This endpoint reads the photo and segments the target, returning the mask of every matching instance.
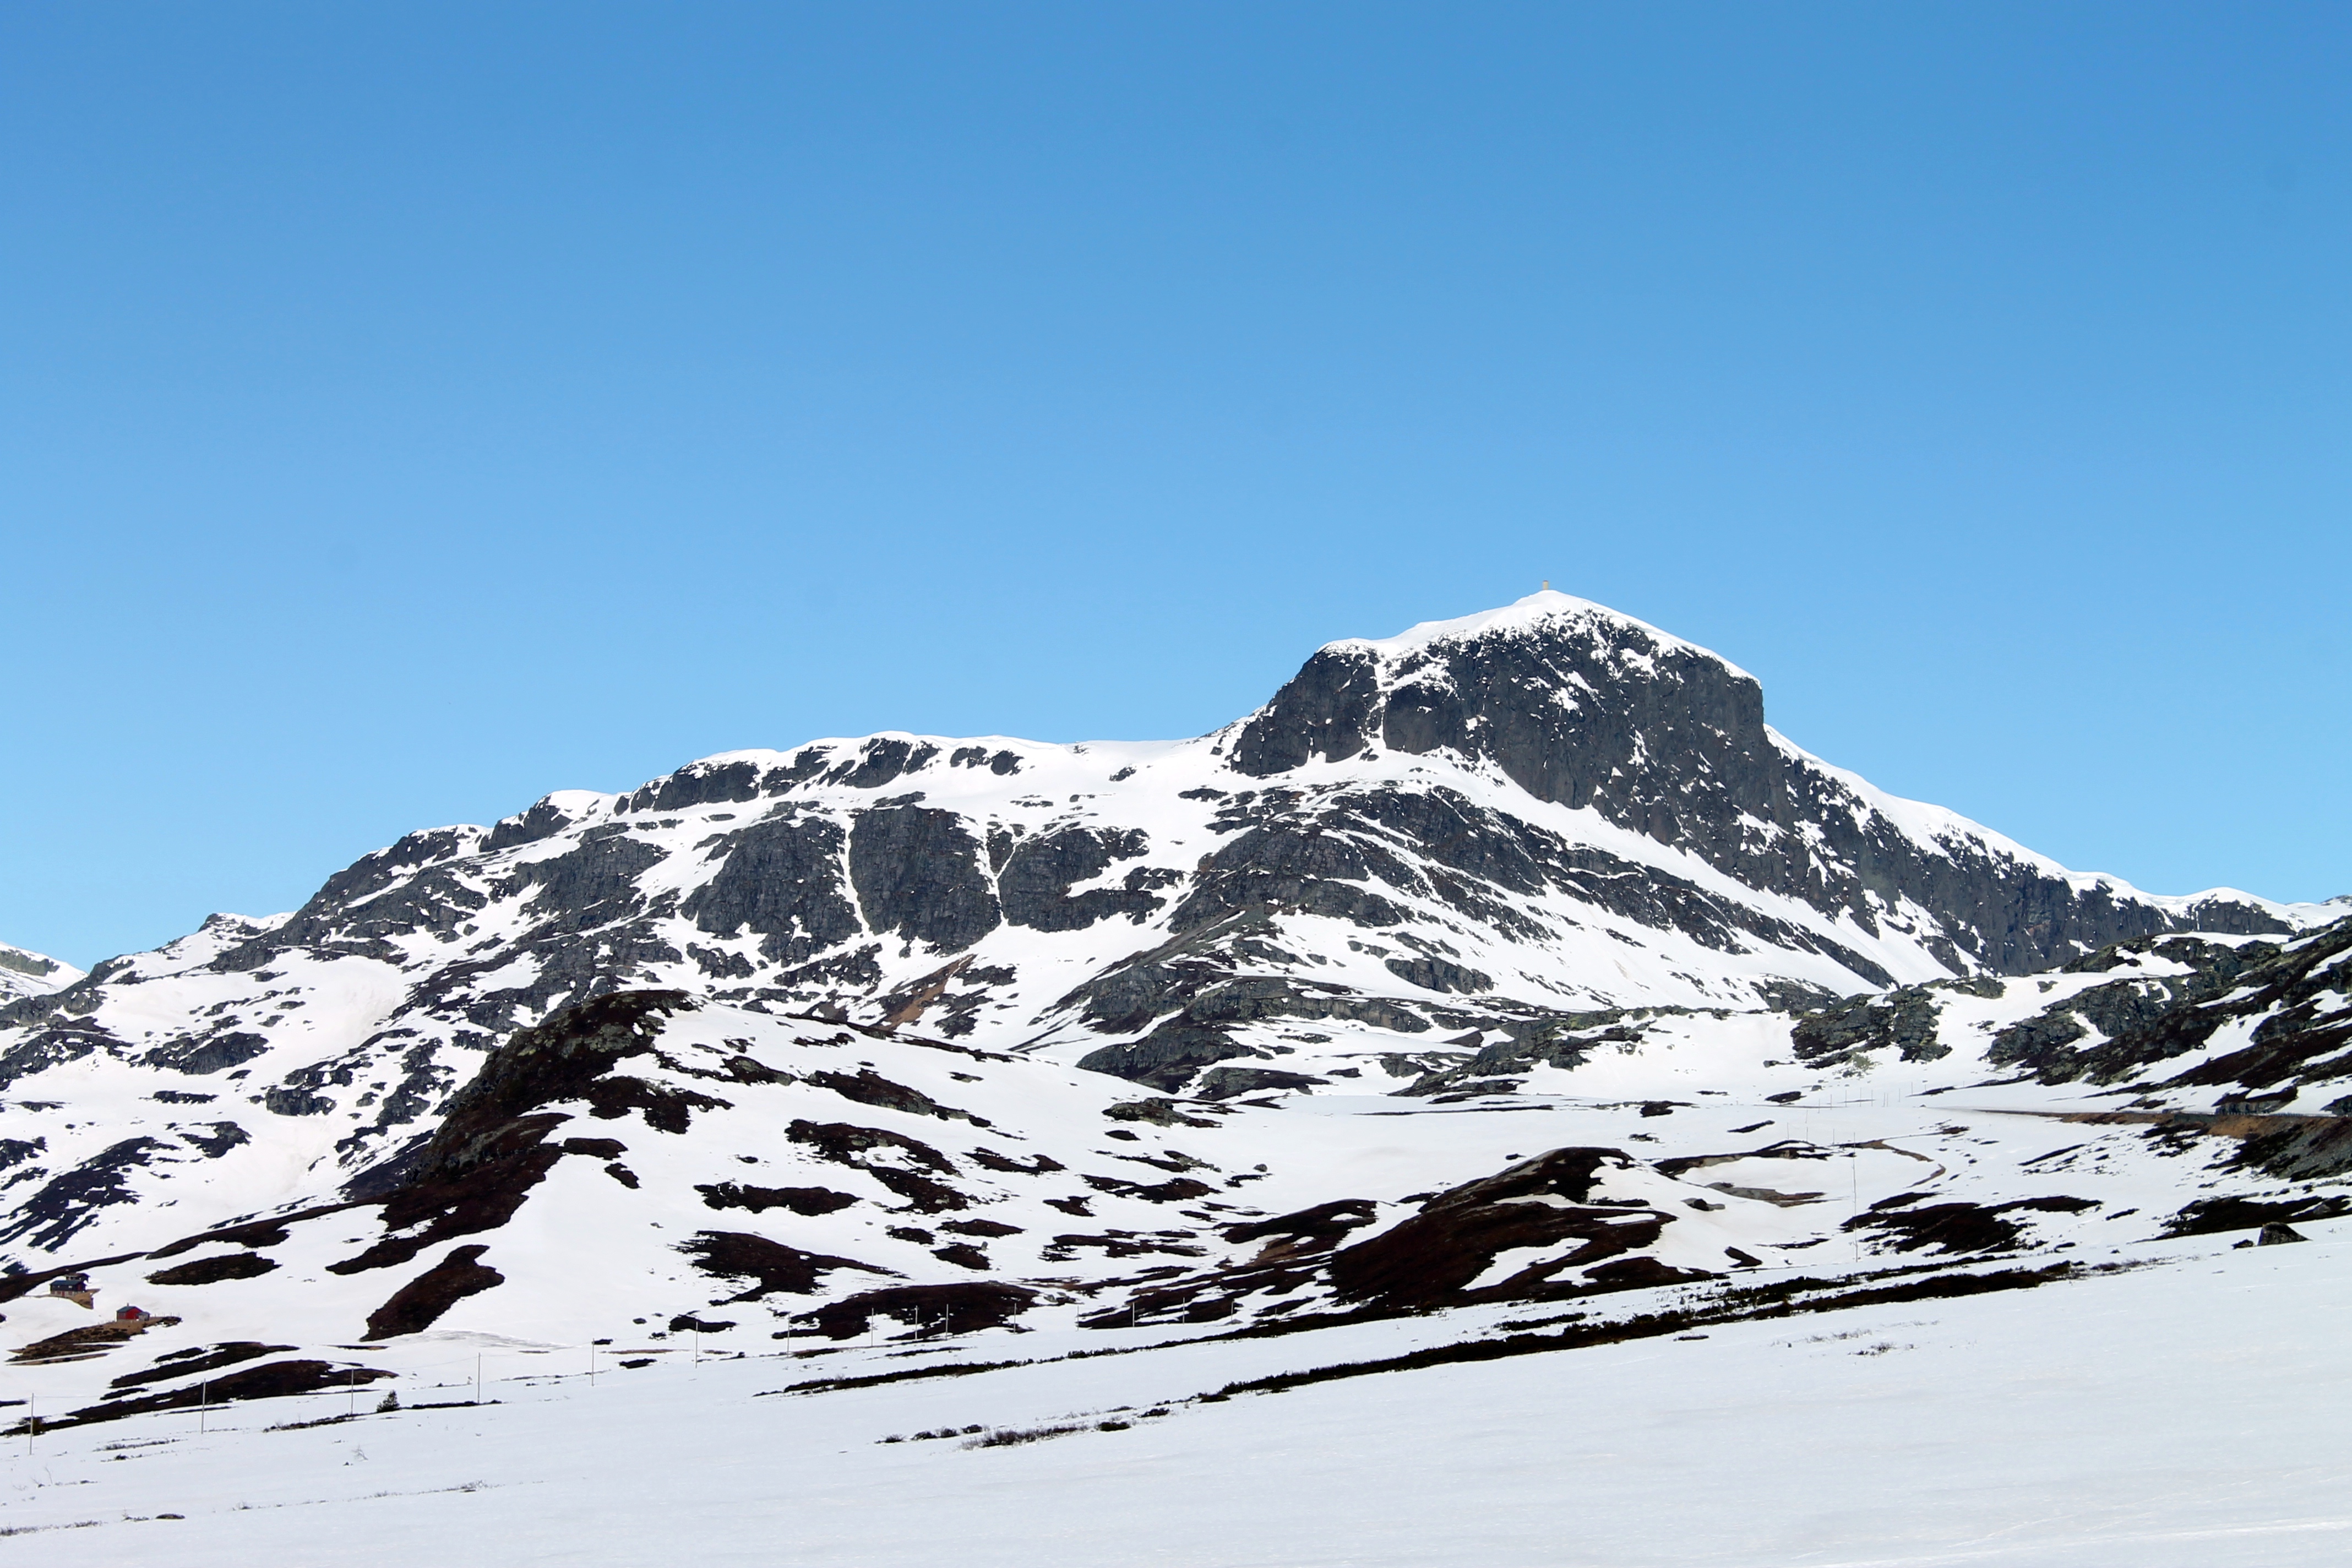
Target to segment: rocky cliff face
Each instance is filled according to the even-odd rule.
[[[1323,649],[1256,714],[1194,742],[1065,745],[891,734],[709,758],[625,795],[557,794],[498,824],[418,832],[334,875],[300,910],[260,920],[222,916],[163,950],[111,960],[60,989],[0,1005],[0,1088],[12,1105],[0,1159],[44,1197],[14,1233],[54,1237],[58,1218],[130,1201],[166,1168],[267,1163],[317,1182],[364,1180],[423,1145],[447,1098],[502,1038],[598,994],[653,988],[742,1010],[910,1029],[1214,1098],[1270,1089],[1392,1089],[1454,1084],[1473,1064],[1568,1063],[1630,1014],[1791,1010],[1878,988],[2016,975],[2074,962],[2110,942],[2186,931],[2284,937],[2333,913],[2224,893],[2170,900],[2063,869],[1948,813],[1888,797],[1806,755],[1767,727],[1758,683],[1715,655],[1585,602],[1548,594],[1486,616]]]
[[[1241,726],[1231,752],[1235,772],[1274,780],[1308,765],[1389,753],[1442,755],[1486,764],[1533,799],[1592,812],[1614,826],[1694,856],[1745,887],[1782,896],[1869,931],[1890,906],[1914,905],[1935,921],[1924,942],[1951,969],[2026,973],[2123,939],[2190,928],[2243,934],[2287,931],[2285,921],[2252,900],[2217,896],[2189,906],[2145,899],[2109,879],[2073,877],[1945,813],[1900,810],[1790,744],[1767,726],[1759,684],[1717,656],[1596,606],[1548,595],[1557,606],[1424,628],[1389,642],[1345,642],[1321,649],[1268,705]]]

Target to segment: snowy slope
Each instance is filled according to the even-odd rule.
[[[1810,1015],[1649,1014],[1563,1038],[1515,1079],[1423,1083],[1418,1094],[1256,1092],[1222,1100],[1169,1099],[1041,1057],[989,1052],[908,1032],[751,1012],[670,993],[617,992],[566,1010],[495,1049],[425,1141],[360,1182],[337,1185],[331,1150],[236,1136],[207,1110],[140,1100],[139,1069],[93,1055],[79,1063],[83,1105],[110,1107],[97,1127],[58,1128],[114,1152],[21,1193],[6,1240],[52,1261],[2,1286],[9,1331],[52,1410],[85,1422],[197,1398],[207,1379],[271,1346],[311,1368],[399,1369],[377,1352],[419,1334],[467,1333],[532,1344],[656,1343],[686,1334],[730,1351],[886,1337],[902,1342],[1348,1321],[1509,1304],[1583,1303],[1664,1286],[2067,1252],[2344,1215],[2352,1118],[2168,1108],[2162,1089],[2007,1070],[2069,1007],[2104,1016],[2098,987],[2182,984],[2174,1026],[2215,1007],[2180,948],[2216,948],[2245,962],[2222,981],[2214,1034],[2302,1010],[2291,1034],[2341,1055],[2351,921],[2284,945],[2169,938],[2074,974],[1906,992]],[[176,1320],[120,1345],[54,1340],[126,1303]],[[85,1279],[92,1302],[49,1295],[58,1273]],[[1922,999],[1943,1009],[1915,1029]]]
[[[399,1375],[366,1387],[15,1438],[0,1454],[0,1528],[48,1533],[19,1548],[89,1563],[587,1563],[1026,1564],[1515,1568],[1785,1568],[1872,1564],[2299,1568],[2340,1561],[2347,1531],[2341,1447],[2328,1442],[2352,1370],[2338,1322],[2350,1252],[2340,1222],[2311,1227],[2314,1244],[2234,1251],[2220,1237],[2101,1249],[2100,1261],[2136,1268],[1969,1296],[1864,1303],[1587,1343],[1504,1325],[1514,1314],[1475,1308],[1255,1340],[1179,1339],[1150,1331],[1040,1332],[1013,1344],[845,1345],[813,1361],[784,1349],[734,1360],[669,1342],[589,1349],[458,1333],[423,1337],[368,1358]],[[1517,1337],[1537,1353],[1375,1370],[1401,1356]],[[1273,1393],[1221,1390],[1347,1363],[1366,1373]],[[1705,1293],[1671,1289],[1617,1299],[1599,1320],[1705,1301]],[[941,1358],[1015,1363],[969,1376],[903,1380]],[[853,1379],[900,1373],[901,1381],[780,1394],[824,1374]],[[974,1447],[989,1433],[1060,1431],[1034,1443]],[[373,1414],[387,1388],[406,1408]]]

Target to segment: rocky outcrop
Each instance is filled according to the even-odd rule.
[[[2095,885],[2084,888],[1959,834],[1925,845],[1874,808],[1851,784],[1788,745],[1766,727],[1760,686],[1724,660],[1622,616],[1560,596],[1559,612],[1399,645],[1341,642],[1320,651],[1233,739],[1232,766],[1253,778],[1276,780],[1314,762],[1341,762],[1380,750],[1418,756],[1440,752],[1495,767],[1535,799],[1597,813],[1613,824],[1698,858],[1746,886],[1788,896],[1869,927],[1895,901],[1907,900],[1937,918],[1955,954],[2000,973],[2025,974],[2117,941],[2189,929],[2237,933],[2284,931],[2286,925],[2253,903],[2223,899],[2179,915]]]

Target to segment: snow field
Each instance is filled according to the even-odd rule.
[[[343,1412],[343,1395],[257,1403],[215,1415],[201,1437],[189,1412],[53,1435],[0,1456],[0,1529],[95,1525],[24,1545],[95,1563],[614,1564],[690,1559],[710,1564],[1184,1564],[1191,1568],[1780,1568],[1911,1564],[2188,1565],[2335,1563],[2352,1537],[2352,1454],[2331,1441],[2352,1375],[2352,1347],[2336,1329],[2352,1237],[2341,1224],[2313,1227],[2312,1246],[2237,1250],[2217,1238],[2136,1250],[2150,1268],[2017,1292],[1711,1327],[1704,1340],[1657,1339],[1349,1379],[1204,1405],[1184,1401],[1230,1381],[1442,1343],[1507,1315],[1465,1311],[1263,1340],[1191,1343],[959,1377],[814,1394],[764,1394],[799,1376],[894,1365],[889,1352],[662,1363],[588,1379],[562,1351],[526,1382],[514,1347],[492,1343],[494,1406],[402,1413],[288,1432],[262,1426]],[[470,1396],[467,1340],[430,1335],[399,1353],[439,1364],[400,1380],[407,1404]],[[880,1439],[944,1426],[1023,1426],[1076,1418],[1130,1423],[1013,1447]],[[1129,1335],[1026,1335],[1021,1353],[1059,1353]]]

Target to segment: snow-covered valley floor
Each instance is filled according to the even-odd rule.
[[[887,1344],[695,1362],[690,1345],[651,1357],[589,1346],[525,1347],[475,1334],[428,1334],[370,1351],[410,1408],[374,1415],[382,1388],[152,1415],[12,1441],[0,1521],[18,1551],[98,1563],[574,1564],[1181,1564],[1210,1568],[1767,1565],[2336,1563],[2352,1551],[2352,1341],[2341,1325],[2352,1269],[2352,1221],[2308,1226],[2309,1245],[2233,1248],[2231,1236],[2098,1248],[2085,1262],[2137,1264],[2023,1289],[1709,1326],[1701,1339],[1668,1335],[1198,1400],[1231,1383],[1474,1339],[1553,1311],[1496,1306],[1255,1339],[1155,1330],[991,1334],[929,1353]],[[814,1377],[855,1377],[956,1358],[1027,1362],[993,1372],[814,1393],[772,1393]],[[1589,1305],[1612,1320],[1705,1298],[1707,1286],[1627,1293]],[[961,1431],[1083,1426],[1032,1444],[974,1448]],[[478,1354],[489,1405],[416,1409],[470,1397]],[[955,1438],[884,1442],[949,1427]]]

